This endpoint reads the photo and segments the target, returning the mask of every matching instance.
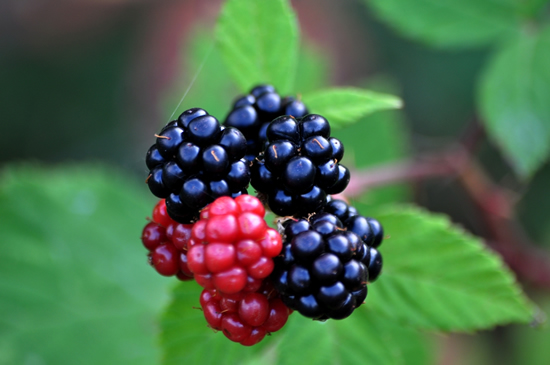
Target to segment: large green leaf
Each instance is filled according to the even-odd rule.
[[[550,29],[549,28],[538,34],[524,34],[510,42],[500,51],[489,65],[480,85],[479,100],[485,126],[492,137],[511,161],[516,171],[523,177],[528,177],[546,160],[550,151]]]
[[[298,28],[294,13],[287,0],[228,0],[223,7],[216,31],[218,43],[227,66],[236,82],[244,93],[256,84],[263,83],[273,84],[280,93],[289,93],[292,89],[296,70],[298,50]]]
[[[303,95],[303,102],[307,105],[310,112],[322,115],[330,121],[332,127],[336,128],[357,122],[360,118],[380,110],[385,110],[399,108],[403,105],[399,98],[394,96],[356,88],[332,88]]]
[[[403,322],[418,328],[449,331],[474,331],[512,322],[527,323],[533,319],[533,308],[526,298],[509,270],[505,268],[499,257],[490,251],[477,239],[452,226],[446,217],[424,212],[416,208],[397,207],[374,216],[383,224],[387,238],[380,248],[384,261],[383,271],[378,281],[369,286],[369,295],[365,306],[375,312]]]
[[[155,345],[155,317],[165,302],[168,279],[160,277],[147,263],[145,252],[139,237],[153,206],[153,200],[146,199],[145,188],[116,173],[92,165],[78,168],[34,169],[29,167],[11,168],[3,171],[0,189],[0,241],[2,248],[0,260],[0,363],[5,364],[150,364],[156,362],[160,355]]]
[[[520,2],[515,0],[369,0],[365,0],[373,9],[378,16],[407,36],[437,46],[451,47],[456,46],[475,46],[508,36],[519,30],[521,6]]]
[[[402,326],[391,319],[383,318],[367,310],[359,310],[346,320],[321,323],[293,314],[283,329],[265,338],[261,343],[250,348],[231,342],[221,333],[216,333],[207,327],[203,314],[199,309],[199,297],[201,289],[195,283],[183,283],[174,288],[173,301],[166,311],[162,321],[162,344],[164,351],[164,364],[192,364],[200,362],[222,364],[295,364],[300,363],[323,364],[427,364],[429,358],[427,348],[428,342],[424,335],[416,331]]]

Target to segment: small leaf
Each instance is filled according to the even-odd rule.
[[[521,2],[513,0],[418,0],[414,1],[404,0],[365,0],[373,9],[378,16],[405,35],[431,45],[443,47],[458,47],[483,45],[519,31],[520,23]]]
[[[452,226],[447,218],[439,215],[429,214],[415,208],[407,208],[399,207],[375,216],[383,225],[387,238],[380,248],[384,261],[383,271],[378,281],[369,286],[369,295],[366,301],[366,307],[372,311],[421,329],[452,331],[473,331],[513,322],[526,323],[533,319],[533,308],[514,279],[513,275],[503,264],[498,256],[485,248],[479,240]]]
[[[160,355],[155,343],[155,317],[160,311],[166,300],[165,292],[168,281],[160,276],[147,264],[146,251],[139,238],[147,217],[152,212],[153,200],[147,200],[146,188],[112,171],[93,166],[83,166],[78,168],[38,169],[27,167],[10,168],[3,171],[0,189],[0,240],[3,249],[0,258],[0,354],[0,363],[11,364],[37,363],[44,364],[149,364],[157,362]]]
[[[356,122],[362,117],[381,110],[395,109],[402,107],[402,102],[398,97],[356,88],[334,88],[303,95],[302,99],[312,113],[319,114],[327,118],[333,127],[336,128]]]
[[[274,85],[281,94],[289,93],[292,89],[297,65],[298,45],[298,28],[295,16],[287,0],[228,0],[223,7],[216,31],[217,39],[226,64],[234,79],[243,92],[248,92],[251,87],[261,83],[268,83]]]
[[[537,35],[525,34],[506,45],[496,56],[487,69],[480,85],[479,102],[483,116],[483,120],[489,133],[510,160],[517,173],[525,178],[530,176],[547,160],[550,150],[550,27]]]

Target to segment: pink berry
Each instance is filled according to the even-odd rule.
[[[260,242],[261,247],[264,255],[271,258],[278,256],[281,252],[282,248],[282,239],[280,234],[276,230],[269,228],[267,231],[265,236]]]
[[[205,245],[198,244],[193,246],[189,249],[187,254],[188,266],[191,272],[196,275],[198,274],[201,275],[209,274],[210,272],[207,267],[205,260]]]
[[[250,195],[244,194],[235,198],[235,202],[237,203],[240,208],[241,212],[250,212],[263,218],[265,214],[265,209],[263,205],[260,200]]]
[[[205,229],[205,237],[208,242],[216,242],[220,241],[225,242],[232,242],[239,237],[239,229],[237,223],[237,219],[232,215],[215,215],[210,218],[207,223]]]
[[[246,272],[242,267],[235,266],[230,269],[213,275],[213,282],[216,288],[221,292],[227,294],[232,294],[237,293],[243,289],[246,285],[247,280],[247,276]]]
[[[250,239],[255,240],[263,238],[264,235],[267,228],[267,224],[263,218],[253,213],[249,212],[246,212],[239,215],[238,220],[240,235],[240,239]]]
[[[221,216],[232,215],[239,212],[239,207],[235,201],[235,200],[230,197],[225,196],[217,199],[209,206],[210,218],[214,216]]]
[[[251,240],[240,240],[236,245],[236,250],[237,258],[240,264],[244,266],[248,266],[255,262],[260,258],[262,254],[262,250],[260,246],[255,241]]]
[[[248,274],[254,278],[263,279],[270,275],[273,270],[274,266],[273,260],[262,255],[258,261],[251,265],[247,268]]]
[[[218,243],[214,242],[204,246],[205,248],[205,261],[206,267],[209,271],[213,273],[218,273],[230,269],[235,263],[236,259],[235,248],[232,244],[228,243]]]

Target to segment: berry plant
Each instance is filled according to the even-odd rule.
[[[542,289],[550,287],[547,250],[534,248],[523,228],[516,203],[528,189],[538,189],[550,153],[550,74],[549,2],[545,1],[441,1],[373,0],[352,3],[367,14],[376,32],[405,37],[453,55],[463,49],[485,46],[484,63],[477,82],[476,117],[458,142],[429,144],[422,140],[410,149],[405,121],[415,116],[414,101],[423,87],[399,89],[385,77],[372,77],[345,87],[329,86],[327,59],[352,61],[356,54],[331,55],[310,46],[316,35],[305,21],[303,38],[297,20],[307,6],[291,0],[223,0],[212,35],[201,28],[185,43],[178,72],[157,102],[161,113],[140,126],[145,137],[129,153],[123,141],[140,128],[122,127],[106,150],[139,163],[134,175],[92,164],[46,168],[29,165],[6,167],[0,177],[0,240],[4,249],[0,264],[0,364],[258,364],[354,364],[547,363],[545,340],[531,327],[541,327],[549,301]],[[413,57],[403,60],[389,51],[389,58],[413,67],[428,67]],[[497,348],[496,353],[469,354],[477,342]],[[438,213],[441,199],[458,206],[451,216]],[[183,28],[195,22],[196,14],[187,7]],[[331,32],[337,18],[315,19]],[[461,194],[439,193],[451,184],[460,185]],[[164,23],[172,15],[168,11],[154,15]],[[485,162],[495,154],[500,159],[497,167]],[[436,114],[438,95],[428,105]],[[497,182],[500,170],[512,176]],[[466,200],[475,208],[460,212]],[[547,227],[547,221],[537,216],[538,226]]]

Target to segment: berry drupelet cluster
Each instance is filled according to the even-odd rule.
[[[272,276],[272,280],[282,299],[288,307],[298,311],[301,315],[320,320],[331,319],[342,319],[348,317],[358,307],[362,304],[367,295],[367,283],[369,279],[368,263],[365,259],[364,253],[368,248],[357,234],[344,228],[344,225],[338,217],[327,212],[323,212],[314,215],[310,220],[302,219],[297,220],[289,219],[284,224],[284,240],[282,254],[277,260],[276,269]]]
[[[146,181],[152,193],[157,197],[166,199],[167,211],[171,218],[181,223],[190,223],[196,220],[201,209],[220,196],[236,196],[245,192],[250,180],[249,165],[243,158],[246,152],[246,139],[238,129],[231,127],[221,127],[217,119],[201,108],[193,108],[182,113],[178,119],[167,124],[157,136],[156,142],[147,152],[146,163],[150,171]]]
[[[349,170],[339,163],[345,153],[342,143],[337,139],[330,136],[330,125],[324,117],[314,114],[310,114],[302,118],[297,119],[291,116],[284,116],[277,118],[270,123],[267,129],[268,144],[263,153],[255,159],[251,168],[251,185],[259,192],[265,194],[269,208],[276,214],[280,216],[295,216],[304,217],[312,213],[322,210],[327,201],[327,195],[341,193],[348,185],[350,178]]]
[[[277,117],[285,115],[291,115],[297,118],[307,115],[309,112],[303,103],[293,97],[288,96],[283,98],[278,94],[273,86],[269,85],[259,85],[251,90],[249,94],[240,97],[234,102],[233,107],[225,120],[224,125],[234,127],[240,130],[245,136],[247,140],[247,148],[246,157],[249,161],[253,161],[258,154],[265,148],[265,144],[267,140],[266,131],[270,122]]]
[[[330,195],[342,193],[350,181],[350,171],[339,163],[344,156],[344,147],[338,139],[330,136],[330,123],[320,115],[310,114],[303,103],[291,97],[281,98],[271,85],[260,85],[236,100],[223,126],[203,109],[195,108],[187,110],[161,130],[154,145],[147,151],[146,164],[150,171],[146,181],[152,193],[161,199],[154,208],[152,220],[142,230],[142,243],[148,251],[149,263],[163,276],[174,276],[183,281],[194,280],[203,288],[200,305],[209,327],[224,334],[230,340],[249,347],[260,342],[265,336],[282,328],[293,310],[315,320],[342,319],[351,315],[356,308],[362,305],[367,295],[367,284],[376,280],[382,269],[382,256],[378,250],[383,238],[383,228],[377,220],[359,215],[356,209],[342,200],[331,199]],[[267,208],[283,219],[278,231],[268,227],[264,217]],[[258,192],[258,198],[247,194],[248,183]]]
[[[169,217],[167,213],[165,201],[161,199],[156,205],[153,211],[152,220],[143,228],[141,239],[144,246],[149,251],[148,256],[149,262],[156,270],[160,274],[164,276],[176,276],[183,281],[193,280],[194,274],[189,270],[187,257],[188,243],[191,236],[192,225],[188,224],[183,224],[176,222]]]

